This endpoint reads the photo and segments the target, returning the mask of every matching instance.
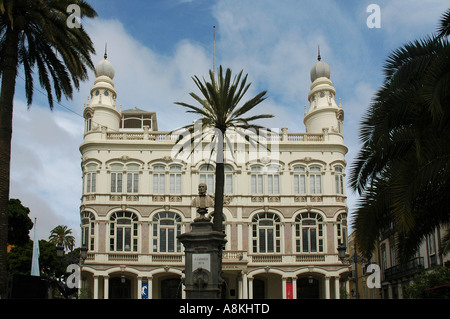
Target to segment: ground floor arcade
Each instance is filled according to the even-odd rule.
[[[314,267],[309,267],[291,272],[267,267],[263,268],[240,270],[225,270],[223,274],[224,283],[222,294],[223,298],[232,299],[339,299],[342,293],[348,293],[349,288],[348,281],[348,268],[342,268],[332,271]],[[83,267],[81,279],[81,291],[88,297],[96,299],[182,299],[186,298],[183,282],[184,275],[181,269],[166,267],[146,272],[123,266],[101,271],[87,267]]]

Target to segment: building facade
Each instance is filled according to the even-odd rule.
[[[404,291],[404,287],[413,283],[416,276],[424,270],[427,271],[436,266],[448,266],[450,258],[450,252],[444,255],[440,253],[442,250],[441,240],[443,235],[448,231],[448,227],[444,226],[438,227],[426,237],[416,252],[414,257],[404,263],[399,263],[397,258],[396,237],[397,228],[392,225],[384,230],[381,234],[377,249],[378,249],[381,269],[381,297],[385,299],[401,299],[405,298]]]
[[[225,155],[225,178],[224,229],[227,241],[223,255],[224,298],[239,299],[264,298],[339,298],[341,289],[348,289],[349,267],[342,264],[337,255],[338,244],[346,244],[347,228],[347,209],[345,189],[346,147],[343,142],[343,112],[341,104],[335,101],[335,90],[330,79],[330,67],[320,59],[311,69],[311,88],[308,96],[309,106],[304,115],[305,133],[290,133],[287,127],[264,136],[254,132],[245,133],[263,143],[253,144],[239,138],[239,134],[230,134]],[[200,183],[206,183],[210,194],[214,194],[214,161],[207,141],[194,147],[193,152],[181,151],[176,141],[183,132],[171,133],[158,130],[156,114],[136,108],[124,110],[115,103],[118,95],[114,86],[114,69],[105,54],[105,59],[99,62],[95,70],[96,78],[84,109],[85,126],[84,141],[80,147],[83,178],[83,191],[80,208],[82,235],[82,244],[88,248],[88,256],[82,267],[82,288],[91,292],[93,298],[103,299],[116,298],[184,298],[183,283],[184,257],[183,248],[176,236],[190,230],[190,224],[196,217],[196,210],[191,204]]]

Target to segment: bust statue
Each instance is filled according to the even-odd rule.
[[[195,219],[194,221],[209,221],[209,218],[205,216],[207,213],[208,207],[214,207],[214,201],[210,195],[206,194],[207,189],[207,185],[204,183],[200,183],[198,187],[198,189],[199,195],[193,199],[191,205],[197,208],[197,212],[200,216]]]

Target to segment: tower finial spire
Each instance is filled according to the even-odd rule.
[[[321,59],[320,51],[320,47],[318,44],[318,57],[317,58],[319,62]]]
[[[105,48],[104,59],[107,59],[107,43],[105,43]]]

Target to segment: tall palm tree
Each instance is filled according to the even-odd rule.
[[[80,18],[87,17],[91,18],[97,15],[94,9],[83,0],[0,0],[0,73],[1,81],[0,104],[0,295],[3,296],[6,290],[6,253],[8,204],[9,196],[10,166],[13,107],[16,79],[19,67],[23,68],[25,83],[25,90],[28,107],[32,104],[35,70],[41,87],[47,92],[49,107],[53,108],[53,94],[59,102],[63,95],[67,98],[72,98],[73,88],[79,89],[80,81],[86,80],[88,76],[88,69],[94,68],[90,55],[95,52],[92,42],[82,25],[78,28],[70,28],[67,23],[69,16],[67,9],[70,4],[78,5],[80,9]]]
[[[196,106],[181,102],[175,103],[188,109],[187,112],[197,114],[201,116],[200,125],[199,122],[183,127],[189,131],[191,138],[187,143],[191,146],[193,141],[198,141],[203,142],[206,137],[210,134],[212,135],[211,141],[212,145],[211,149],[216,151],[215,186],[213,222],[213,229],[216,231],[222,231],[224,186],[224,145],[227,138],[226,133],[231,130],[243,136],[248,140],[249,136],[243,132],[246,130],[268,130],[263,127],[252,122],[256,120],[263,119],[272,118],[274,115],[266,114],[261,114],[250,116],[245,115],[266,99],[267,90],[261,92],[240,106],[238,106],[243,97],[252,83],[247,83],[248,74],[242,78],[242,71],[232,79],[232,71],[228,68],[225,73],[220,65],[216,82],[214,70],[209,70],[210,81],[205,80],[201,81],[197,76],[192,77],[202,96],[193,93],[189,93],[201,106]],[[196,129],[198,124],[201,130]],[[180,136],[180,141],[183,137],[184,136]]]
[[[363,145],[351,169],[350,186],[362,196],[356,211],[355,223],[356,237],[361,249],[367,253],[371,252],[381,231],[391,225],[396,226],[398,255],[402,262],[411,258],[426,236],[436,228],[450,222],[450,209],[447,204],[450,197],[450,48],[448,39],[450,10],[441,19],[438,35],[411,42],[396,50],[388,58],[385,65],[385,80],[362,122],[360,136]]]
[[[55,245],[60,245],[69,250],[72,251],[75,244],[75,240],[74,236],[71,235],[73,231],[66,226],[64,225],[58,225],[53,230],[52,228],[51,233],[49,237],[49,242]]]

